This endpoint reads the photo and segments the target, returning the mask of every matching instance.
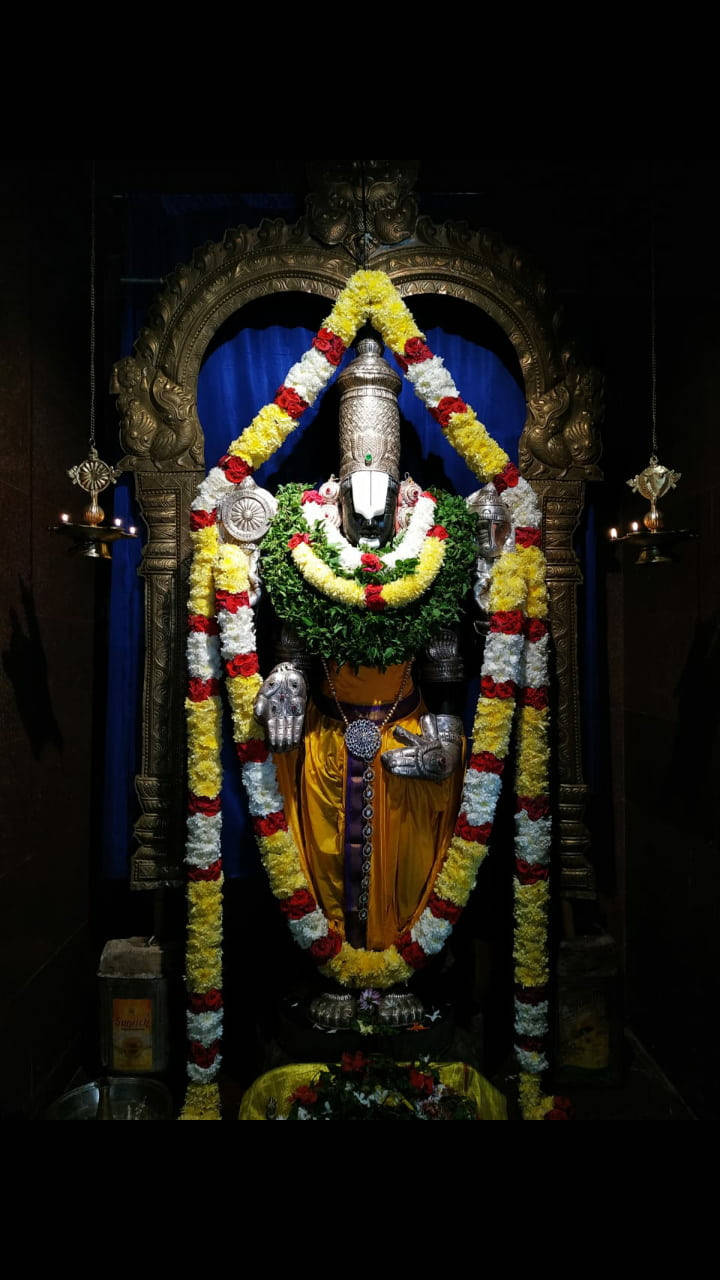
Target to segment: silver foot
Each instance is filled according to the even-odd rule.
[[[349,993],[325,993],[312,1001],[310,1005],[310,1014],[314,1021],[321,1026],[327,1028],[335,1028],[349,1026],[356,1017],[356,1006],[355,997]]]
[[[401,990],[386,994],[380,1004],[378,1012],[378,1020],[381,1024],[396,1028],[405,1028],[421,1022],[423,1018],[423,1006],[420,1000],[410,992]]]

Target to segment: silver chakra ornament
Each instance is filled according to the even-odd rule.
[[[277,501],[270,492],[256,485],[252,477],[247,478],[237,485],[221,499],[218,508],[218,514],[224,530],[229,537],[246,547],[258,544],[266,534],[277,510]]]

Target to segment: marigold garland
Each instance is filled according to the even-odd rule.
[[[220,989],[221,887],[219,787],[218,635],[213,632],[216,611],[233,715],[235,739],[272,889],[282,900],[291,929],[329,973],[350,985],[392,985],[407,978],[426,956],[440,950],[470,892],[487,848],[518,696],[520,702],[517,774],[520,790],[516,823],[515,934],[517,1055],[521,1066],[520,1101],[525,1118],[567,1118],[565,1106],[541,1093],[539,1074],[546,1064],[541,1045],[547,1033],[549,818],[547,804],[547,612],[544,561],[539,545],[539,512],[534,492],[459,395],[441,359],[434,356],[388,276],[381,272],[359,271],[348,282],[308,352],[290,370],[272,405],[264,406],[204,481],[192,506],[194,555],[190,578],[188,655],[191,685],[187,704],[191,782],[187,862],[192,874],[213,878],[188,881],[189,1080],[184,1118],[219,1118],[219,1102],[213,1080],[218,1068],[222,999]],[[251,569],[239,548],[220,543],[214,516],[219,500],[282,445],[303,411],[324,388],[364,320],[373,322],[449,440],[483,483],[491,478],[511,511],[516,539],[495,564],[489,591],[491,631],[487,641],[470,758],[457,826],[427,906],[414,928],[383,954],[355,950],[331,929],[308,890],[297,849],[286,825],[263,735],[251,712],[261,678],[242,637],[254,635],[249,598]],[[368,610],[393,583],[378,583],[362,595]],[[400,585],[393,607],[408,608]],[[438,541],[437,561],[446,554]],[[310,562],[300,548],[298,561]],[[378,663],[376,653],[362,660]]]

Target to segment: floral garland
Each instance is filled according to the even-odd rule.
[[[566,1118],[541,1091],[540,1073],[547,1067],[544,1046],[548,1031],[548,925],[550,825],[548,791],[547,601],[538,504],[532,489],[461,398],[441,359],[433,355],[390,279],[382,272],[358,271],[349,281],[308,351],[290,370],[273,403],[263,408],[203,482],[192,505],[191,523],[195,550],[191,572],[188,718],[189,764],[187,983],[188,987],[189,1085],[183,1118],[219,1118],[219,1097],[215,1081],[220,1063],[221,991],[220,729],[219,658],[223,658],[236,747],[261,852],[271,884],[299,944],[308,948],[327,973],[348,985],[390,986],[402,981],[443,946],[471,891],[487,849],[517,704],[517,800],[514,885],[515,913],[516,1051],[521,1070],[520,1099],[524,1118]],[[428,903],[415,925],[383,953],[352,949],[329,924],[307,885],[295,843],[287,827],[273,762],[252,710],[261,681],[254,642],[252,565],[237,545],[220,543],[216,521],[219,500],[274,453],[333,375],[347,347],[365,319],[377,328],[451,443],[483,483],[491,478],[512,514],[514,537],[494,566],[487,593],[490,623],[460,815]]]
[[[264,540],[261,555],[263,579],[278,616],[293,627],[311,652],[342,662],[385,667],[413,656],[443,627],[451,626],[458,620],[476,552],[476,518],[463,499],[447,494],[424,493],[418,502],[418,518],[385,558],[357,551],[357,561],[346,556],[347,571],[373,579],[367,584],[340,575],[338,560],[344,554],[341,542],[328,536],[331,528],[319,514],[316,502],[307,502],[303,485],[288,485],[277,491],[278,510],[272,526]],[[414,570],[397,578],[409,564]],[[403,557],[413,550],[417,554],[409,560]]]

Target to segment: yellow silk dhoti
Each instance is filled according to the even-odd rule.
[[[382,729],[380,750],[373,761],[373,827],[366,944],[368,950],[387,949],[401,932],[413,925],[425,906],[457,819],[464,769],[460,768],[445,782],[397,777],[382,767],[381,752],[403,746],[393,735],[398,726],[419,734],[421,717],[427,710],[421,699],[415,709]],[[348,755],[344,739],[345,725],[339,716],[326,715],[310,700],[307,710],[303,742],[297,751],[274,756],[289,827],[299,849],[306,874],[319,904],[341,934],[345,932],[345,877],[344,852]],[[331,672],[338,699],[344,704],[390,708],[398,694],[404,668],[396,665],[382,672],[374,668],[360,667],[357,672],[346,666]],[[404,699],[414,690],[411,683],[404,689]],[[326,683],[323,697],[333,698]]]

